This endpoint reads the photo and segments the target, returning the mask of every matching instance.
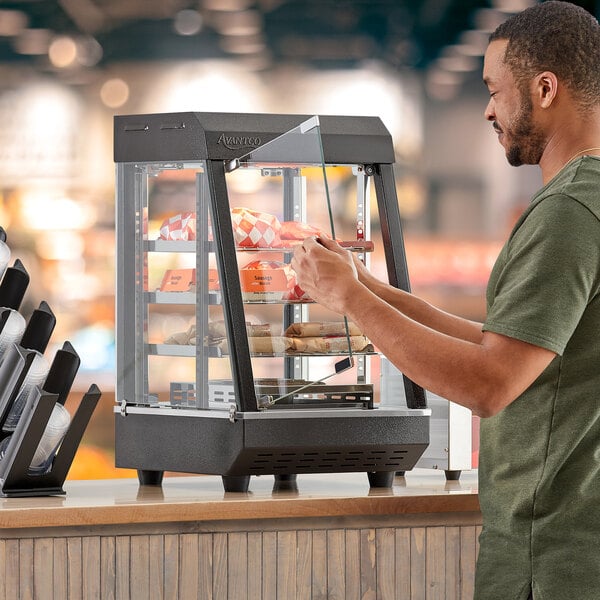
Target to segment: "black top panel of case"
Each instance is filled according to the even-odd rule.
[[[272,114],[184,112],[114,116],[114,159],[116,163],[212,160],[232,160],[241,156],[296,127],[314,115],[286,115]],[[379,117],[353,116],[319,116],[325,164],[390,164],[394,162],[394,152],[391,136]],[[272,161],[277,161],[278,157],[274,156]]]

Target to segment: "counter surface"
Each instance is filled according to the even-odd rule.
[[[228,493],[223,491],[221,478],[216,476],[187,476],[165,477],[161,487],[139,486],[137,479],[81,481],[69,481],[65,483],[66,496],[30,498],[0,498],[0,529],[9,529],[146,523],[320,517],[388,515],[469,512],[479,512],[476,471],[463,472],[459,481],[446,481],[443,471],[423,470],[419,469],[407,473],[405,477],[395,477],[393,488],[370,488],[365,473],[297,475],[297,490],[273,490],[273,476],[252,477],[248,493]]]

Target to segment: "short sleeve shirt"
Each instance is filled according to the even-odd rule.
[[[484,330],[508,336],[554,351],[557,355],[532,385],[521,396],[494,417],[482,419],[479,473],[483,524],[477,570],[475,597],[479,600],[526,600],[532,586],[535,598],[546,600],[600,600],[600,158],[584,157],[570,163],[537,193],[515,226],[492,271],[487,291],[487,313]]]

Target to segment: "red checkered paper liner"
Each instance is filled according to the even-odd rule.
[[[236,243],[239,247],[254,248],[269,248],[282,246],[280,235],[281,224],[276,216],[266,213],[256,211],[246,208],[232,208],[231,211],[234,236]]]
[[[160,232],[159,239],[175,241],[194,241],[196,238],[196,216],[194,212],[184,212],[164,220],[160,228]]]

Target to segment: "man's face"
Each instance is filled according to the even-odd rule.
[[[483,77],[490,93],[490,99],[485,111],[485,118],[492,122],[500,143],[504,147],[508,162],[513,166],[519,166],[523,164],[538,164],[544,151],[546,141],[544,133],[535,123],[533,105],[528,91],[519,89],[513,75],[503,60],[507,44],[507,40],[497,40],[490,43],[485,55]]]

